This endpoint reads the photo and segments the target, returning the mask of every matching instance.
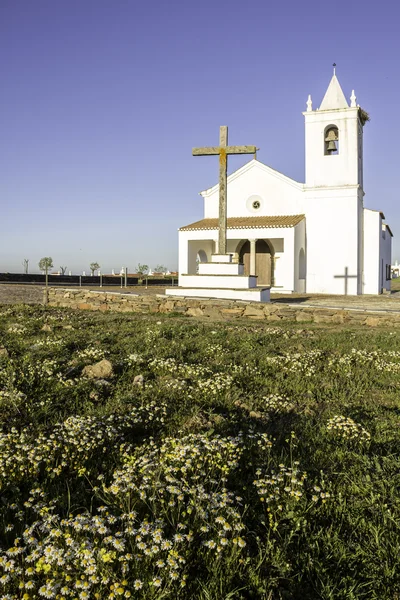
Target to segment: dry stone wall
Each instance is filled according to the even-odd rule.
[[[332,309],[320,307],[308,307],[279,303],[268,303],[264,304],[238,301],[175,298],[161,295],[138,295],[84,290],[62,289],[49,288],[49,305],[55,307],[62,307],[85,310],[120,312],[147,313],[179,313],[186,316],[211,318],[212,319],[231,319],[238,318],[261,319],[268,321],[289,321],[340,324],[361,324],[369,326],[400,326],[400,313],[376,312],[361,310]]]

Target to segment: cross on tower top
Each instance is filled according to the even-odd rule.
[[[205,147],[193,148],[192,153],[193,156],[211,155],[219,155],[219,211],[218,234],[218,254],[226,254],[226,240],[227,218],[227,154],[255,154],[258,149],[254,146],[228,146],[228,126],[220,126],[220,145],[215,147]]]

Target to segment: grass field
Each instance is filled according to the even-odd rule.
[[[2,306],[0,310],[0,599],[67,598],[109,598],[225,600],[232,599],[359,599],[394,600],[400,598],[400,499],[399,495],[400,401],[400,334],[382,330],[291,325],[279,326],[258,322],[210,323],[176,317],[84,313],[33,306]],[[102,361],[98,373],[86,367]]]
[[[400,277],[397,278],[393,279],[392,278],[391,285],[391,290],[394,291],[400,291]]]

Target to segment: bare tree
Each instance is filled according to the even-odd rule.
[[[23,264],[24,269],[24,273],[27,274],[28,274],[28,271],[29,259],[23,259],[22,266]]]
[[[60,266],[59,269],[60,269],[60,273],[61,275],[65,275],[66,269],[67,271],[67,266]]]
[[[94,272],[99,269],[100,269],[100,264],[96,262],[92,262],[90,265],[90,269],[92,273],[92,276],[94,276]]]

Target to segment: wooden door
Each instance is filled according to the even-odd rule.
[[[263,240],[258,240],[256,243],[256,275],[258,276],[257,285],[265,285],[263,286],[271,285],[272,277],[272,259],[270,249],[267,243]],[[248,240],[241,248],[239,259],[244,265],[244,275],[250,275],[250,243]]]
[[[262,253],[256,252],[256,274],[258,277],[257,281],[257,285],[271,285],[271,254],[264,252],[260,252]]]

